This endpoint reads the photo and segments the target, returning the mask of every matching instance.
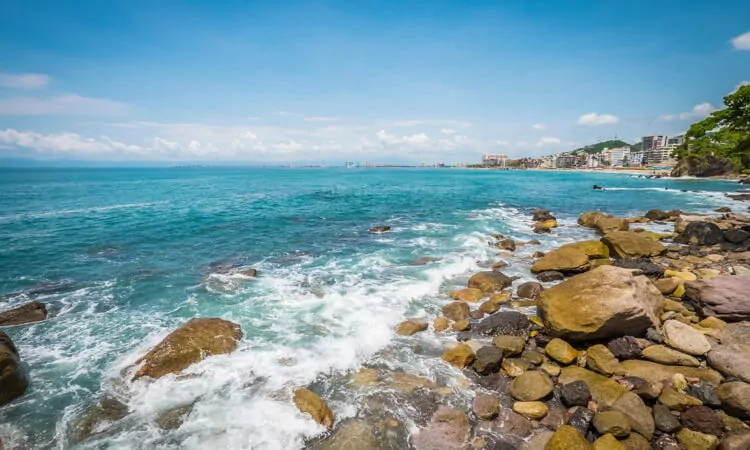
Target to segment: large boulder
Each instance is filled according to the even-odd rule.
[[[577,221],[579,225],[589,228],[593,228],[599,219],[613,217],[609,215],[599,212],[586,212],[580,215]]]
[[[647,329],[658,324],[657,318],[665,299],[647,277],[633,275],[631,271],[613,266],[602,266],[588,272],[571,278],[542,292],[538,307],[539,315],[545,322],[548,334],[570,340],[577,341],[611,338],[627,335],[638,336],[644,334]]]
[[[42,321],[46,319],[47,315],[47,310],[44,304],[39,302],[31,302],[16,308],[0,312],[0,326],[16,325]]]
[[[531,270],[534,274],[549,271],[555,271],[563,273],[577,273],[586,271],[589,267],[589,259],[586,253],[578,248],[570,247],[567,248],[563,247],[556,250],[551,251],[532,265]]]
[[[676,241],[686,244],[705,245],[713,245],[718,244],[724,241],[724,233],[715,223],[700,221],[693,221],[688,223],[685,228],[675,240]]]
[[[3,405],[20,396],[24,393],[29,383],[27,376],[21,364],[19,352],[10,338],[6,333],[0,331],[0,405]]]
[[[582,241],[563,245],[559,248],[574,248],[584,252],[590,259],[609,258],[610,253],[607,246],[599,240],[589,240],[587,241]]]
[[[468,288],[475,288],[481,290],[482,292],[489,293],[501,291],[512,284],[512,279],[497,271],[488,271],[484,272],[480,272],[474,275],[468,280]]]
[[[134,376],[133,380],[146,376],[152,378],[158,378],[168,374],[177,373],[209,356],[229,353],[235,350],[242,335],[240,326],[231,322],[216,318],[198,318],[190,320],[168,335],[145,355],[137,360],[135,364],[140,366]]]
[[[695,306],[702,316],[715,316],[723,320],[732,322],[750,320],[750,297],[748,293],[750,289],[750,276],[737,276],[726,275],[708,279],[703,279],[686,283],[686,290],[684,298]]]
[[[595,223],[594,228],[600,235],[604,235],[612,232],[619,231],[628,231],[629,227],[629,221],[623,218],[605,217],[601,218]]]
[[[614,231],[603,236],[602,242],[608,246],[613,257],[624,259],[648,257],[658,256],[666,252],[667,248],[660,243],[645,236],[640,233],[621,231]]]

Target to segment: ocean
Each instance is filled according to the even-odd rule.
[[[352,372],[364,366],[399,370],[425,377],[458,392],[452,402],[462,402],[460,373],[438,359],[443,347],[456,338],[430,331],[407,337],[393,335],[393,327],[406,318],[434,319],[449,300],[445,292],[465,286],[468,276],[503,258],[510,264],[503,272],[530,281],[530,254],[594,235],[590,230],[574,227],[579,213],[598,209],[619,216],[634,216],[653,208],[708,212],[722,205],[744,212],[747,208],[723,195],[741,186],[727,181],[644,179],[623,174],[435,169],[120,168],[116,169],[0,169],[0,311],[35,300],[47,304],[51,315],[45,322],[4,328],[18,347],[32,382],[25,395],[0,408],[0,437],[6,448],[302,449],[323,428],[297,412],[289,397],[292,388],[313,385],[341,419],[362,413],[364,400],[347,381]],[[136,359],[182,323],[192,317],[218,317],[241,324],[244,336],[236,352],[207,358],[181,375],[133,382],[126,375]],[[111,397],[126,405],[126,416],[97,426],[86,441],[76,439],[75,427],[98,400]],[[487,243],[489,233],[503,233],[520,242],[539,238],[541,245],[520,247],[512,257],[501,257]],[[531,211],[535,208],[551,209],[563,226],[550,236],[531,233]],[[178,429],[164,430],[156,424],[159,414],[187,404],[190,412]],[[381,406],[413,432],[412,412],[387,401]],[[390,225],[393,231],[375,235],[367,230],[376,225]],[[258,269],[257,279],[233,273],[244,268]],[[594,183],[608,189],[592,191]]]

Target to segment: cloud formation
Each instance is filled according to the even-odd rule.
[[[52,115],[85,115],[98,116],[103,115],[108,116],[125,115],[131,108],[125,104],[107,99],[85,97],[75,94],[66,94],[58,96],[45,98],[37,97],[13,97],[0,99],[0,115],[25,116]]]
[[[135,145],[130,145],[102,136],[97,139],[84,137],[75,133],[66,133],[46,134],[10,129],[0,130],[0,143],[14,147],[29,148],[41,153],[46,153],[67,155],[72,154],[83,156],[124,155],[133,155],[144,156],[145,148]]]
[[[734,48],[738,50],[750,50],[750,31],[742,34],[731,39],[731,43]]]
[[[708,117],[713,112],[717,110],[714,106],[706,102],[707,103],[702,103],[693,107],[691,111],[678,114],[666,115],[659,116],[656,120],[665,121],[688,120],[699,120]]]
[[[577,120],[576,124],[584,126],[599,126],[617,123],[620,119],[614,115],[606,114],[589,113],[583,115]]]
[[[547,129],[547,125],[545,124],[538,123],[531,126],[532,129],[538,131],[543,131]]]
[[[45,87],[50,83],[51,77],[45,74],[23,73],[19,74],[5,73],[0,73],[0,88],[19,89],[37,89]]]

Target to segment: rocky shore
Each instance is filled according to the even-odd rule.
[[[357,395],[358,414],[339,418],[318,386],[293,386],[279,395],[320,426],[320,435],[307,446],[322,449],[413,449],[636,450],[733,450],[750,449],[750,218],[724,209],[710,216],[652,209],[642,217],[618,218],[599,211],[580,215],[577,226],[593,229],[600,238],[563,245],[546,253],[536,252],[529,273],[538,280],[521,283],[503,273],[508,255],[539,242],[518,242],[497,233],[487,239],[500,253],[487,269],[466,279],[466,287],[449,293],[438,317],[411,319],[398,324],[394,332],[405,337],[431,332],[454,343],[434,355],[462,380],[459,393],[455,384],[374,366],[341,376]],[[122,375],[127,381],[147,382],[182,371],[208,357],[234,352],[243,336],[239,325],[219,318],[196,318],[184,323],[133,363]],[[69,434],[73,444],[90,439],[128,415],[127,406],[113,398],[101,398],[82,414]],[[0,330],[0,406],[22,396],[30,383],[15,344]],[[47,318],[45,305],[34,303],[0,313],[0,325],[20,326]],[[535,210],[529,217],[529,227],[538,234],[566,234],[551,211]],[[177,429],[193,408],[190,404],[161,413],[155,422],[161,429]],[[388,413],[386,406],[396,404],[409,413],[408,422]],[[672,224],[672,233],[658,233],[641,227],[650,224]],[[375,227],[373,233],[388,233],[391,227]]]

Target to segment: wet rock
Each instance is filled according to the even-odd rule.
[[[704,382],[697,382],[689,386],[686,393],[700,400],[705,405],[717,408],[721,407],[721,402],[715,392],[715,388],[711,384]]]
[[[532,221],[536,222],[540,222],[550,220],[556,220],[556,216],[552,215],[550,211],[545,209],[536,209],[532,211]]]
[[[470,346],[465,344],[459,344],[459,345],[448,350],[443,353],[442,358],[445,361],[459,368],[463,368],[472,364],[475,359],[475,355]]]
[[[545,373],[538,371],[527,371],[514,379],[510,386],[509,391],[510,395],[517,400],[526,402],[539,400],[549,395],[552,391],[554,387],[551,380]]]
[[[449,297],[453,298],[453,299],[472,303],[477,302],[483,298],[485,294],[482,290],[475,288],[467,288],[454,291],[448,293]]]
[[[412,442],[417,450],[452,450],[464,446],[468,441],[470,433],[470,424],[466,414],[456,409],[450,408],[442,405],[434,414],[429,424],[415,435]]]
[[[527,282],[519,286],[517,290],[517,296],[521,298],[525,298],[534,299],[538,298],[543,290],[543,288],[541,284],[534,282]]]
[[[563,385],[561,389],[561,398],[565,405],[569,407],[578,406],[586,407],[591,399],[591,393],[585,381],[578,380]]]
[[[607,246],[599,240],[591,240],[567,244],[560,247],[561,248],[572,248],[583,252],[591,259],[604,259],[609,258],[610,254]]]
[[[483,420],[492,420],[498,416],[501,407],[499,398],[488,395],[479,395],[472,401],[472,410],[477,417]]]
[[[305,388],[299,388],[294,391],[293,402],[300,412],[309,414],[314,421],[329,429],[333,428],[334,418],[333,413],[325,402],[315,393]]]
[[[70,435],[72,443],[79,443],[93,436],[107,432],[116,423],[128,415],[128,409],[126,405],[115,398],[109,397],[104,397],[86,409],[78,419],[73,424],[70,431]]]
[[[625,438],[630,434],[631,428],[628,418],[622,413],[618,411],[603,411],[595,414],[593,420],[593,424],[598,433],[603,435],[609,433],[619,438]]]
[[[463,319],[465,320],[460,320],[453,323],[451,327],[454,331],[465,331],[470,329],[471,327],[471,322],[467,319]]]
[[[134,375],[133,380],[143,377],[158,378],[167,374],[177,373],[209,356],[230,353],[236,348],[239,340],[242,336],[240,326],[231,322],[216,318],[200,318],[190,320],[168,335],[145,355],[134,363],[141,366]]]
[[[432,263],[441,261],[441,258],[427,257],[423,257],[414,260],[410,263],[411,265],[418,266],[430,264]]]
[[[723,422],[719,417],[712,409],[705,406],[697,406],[695,407],[691,407],[684,411],[680,416],[680,420],[685,427],[695,431],[720,437],[723,433]]]
[[[658,399],[660,403],[666,406],[671,410],[679,411],[683,411],[689,407],[694,406],[701,406],[702,404],[700,400],[678,391],[671,387],[665,387]]]
[[[494,271],[490,271],[488,272],[480,272],[474,275],[469,279],[468,286],[470,288],[475,288],[487,293],[498,292],[512,285],[512,280],[500,272]]]
[[[47,310],[45,304],[38,302],[31,302],[16,308],[0,312],[0,326],[18,325],[42,321],[47,318]]]
[[[563,425],[555,432],[546,445],[545,450],[592,450],[593,447],[576,428],[568,425]]]
[[[745,450],[750,449],[750,432],[738,432],[725,436],[720,445],[719,450]]]
[[[703,246],[710,245],[715,245],[724,241],[724,235],[722,230],[714,223],[699,221],[693,221],[688,223],[685,228],[675,240],[677,242],[685,244],[690,244]]]
[[[634,393],[630,392],[626,392],[616,401],[612,404],[611,409],[622,413],[628,419],[631,429],[650,441],[652,439],[655,429],[654,419],[650,408],[646,406],[642,399]]]
[[[611,340],[607,345],[607,347],[614,356],[620,360],[637,359],[641,357],[643,347],[637,339],[631,336],[624,336],[619,338]]]
[[[539,365],[543,363],[544,359],[544,355],[536,350],[527,350],[522,353],[522,359],[530,363],[535,365]]]
[[[464,340],[476,337],[502,335],[526,336],[530,327],[530,323],[528,319],[524,314],[514,311],[500,311],[485,318],[481,321],[473,325],[469,334],[461,334],[458,340]]]
[[[551,438],[554,433],[553,431],[543,429],[538,431],[527,441],[522,443],[518,450],[544,450],[548,442]]]
[[[369,231],[372,233],[378,233],[376,234],[384,233],[392,230],[390,226],[379,225],[381,226],[376,226],[371,228]]]
[[[577,430],[583,435],[586,435],[587,432],[595,414],[595,412],[585,407],[577,407],[573,409],[571,414],[567,421],[567,425],[571,426]]]
[[[473,364],[474,370],[481,375],[488,375],[499,371],[501,367],[501,363],[504,355],[502,350],[494,346],[484,346],[477,351],[475,355],[476,358]]]
[[[670,346],[685,353],[698,356],[706,354],[711,348],[710,344],[705,336],[699,331],[684,323],[674,320],[667,320],[663,325],[663,333],[665,338],[665,342]]]
[[[693,304],[702,316],[714,316],[728,322],[745,321],[750,319],[750,304],[747,300],[747,294],[750,290],[750,276],[736,276],[727,275],[708,279],[704,279],[686,283],[685,299]]]
[[[653,419],[655,424],[655,428],[666,433],[673,433],[682,428],[682,425],[678,419],[670,410],[666,405],[656,404],[653,409]]]
[[[471,319],[478,320],[482,319],[485,315],[490,313],[491,312],[486,312],[482,310],[482,306],[480,304],[480,309],[472,311],[471,311],[469,315]],[[489,302],[484,302],[487,303]]]
[[[681,352],[662,345],[654,345],[646,348],[642,351],[642,356],[646,359],[657,363],[669,365],[679,365],[693,367],[697,367],[701,364],[696,358]]]
[[[721,384],[716,388],[715,392],[722,404],[722,407],[728,414],[745,420],[750,419],[750,384],[738,381],[734,381]]]
[[[604,217],[597,220],[593,227],[599,235],[605,235],[612,232],[627,232],[629,228],[629,222],[627,219],[610,217]]]
[[[0,331],[0,405],[5,404],[22,395],[28,386],[29,380],[25,371],[21,363],[21,359],[18,351],[11,339],[5,332]]]
[[[601,339],[626,335],[643,335],[648,328],[658,323],[657,314],[661,308],[664,300],[661,294],[646,277],[634,276],[629,270],[608,266],[601,266],[591,271],[574,277],[546,290],[541,294],[538,308],[540,317],[544,320],[550,335],[576,341]]]
[[[524,373],[532,368],[531,364],[524,360],[519,358],[504,358],[501,364],[502,369],[509,375],[512,377],[517,377]]]
[[[428,327],[428,323],[424,322],[413,321],[409,320],[411,321],[406,321],[399,324],[396,329],[396,333],[400,335],[410,336],[419,332],[425,331]]]
[[[644,275],[650,278],[661,278],[664,274],[664,269],[660,266],[642,258],[637,258],[633,259],[621,259],[615,260],[614,264],[615,266],[631,270],[636,270],[640,272],[640,274]]]
[[[258,273],[257,269],[251,268],[248,268],[240,270],[237,273],[246,277],[248,277],[252,278],[257,277]]]
[[[578,357],[579,353],[570,344],[559,338],[553,338],[545,347],[545,353],[554,360],[564,365],[572,364]]]
[[[347,450],[351,449],[364,450],[376,450],[382,448],[376,436],[374,427],[369,423],[360,419],[350,419],[345,421],[335,429],[330,438],[323,442],[319,449],[322,450]]]
[[[511,239],[504,239],[499,241],[496,245],[496,247],[501,248],[499,249],[510,251],[515,251],[516,249],[516,243]]]
[[[679,443],[685,450],[713,450],[718,447],[719,441],[716,436],[701,433],[684,428],[678,432],[676,436]]]
[[[555,271],[548,271],[537,274],[537,279],[542,282],[551,282],[563,280],[566,277],[562,273]]]
[[[697,378],[708,382],[712,384],[719,384],[723,378],[718,372],[708,369],[678,366],[670,366],[642,360],[628,360],[620,363],[620,367],[625,375],[638,377],[654,383],[659,383],[667,381],[671,381],[675,374],[680,374],[687,378]]]
[[[609,247],[612,256],[619,259],[633,259],[658,256],[666,252],[667,248],[660,243],[644,236],[640,233],[621,231],[617,231],[606,234],[602,239],[602,242]]]
[[[616,373],[619,369],[619,362],[605,345],[598,344],[589,348],[587,352],[586,365],[590,369],[605,375],[611,375]]]
[[[525,345],[525,338],[518,336],[501,335],[493,337],[493,345],[502,350],[506,356],[514,356],[518,355],[522,353]]]
[[[189,404],[176,407],[159,413],[155,420],[156,425],[161,429],[166,430],[171,430],[178,429],[193,409],[193,404]]]
[[[560,366],[559,366],[553,362],[549,361],[546,361],[541,364],[540,369],[549,375],[553,377],[555,377],[559,376],[561,370]]]
[[[535,420],[539,420],[543,418],[548,414],[549,410],[547,406],[543,402],[535,401],[530,401],[528,402],[515,402],[512,407],[513,411],[525,417]]]
[[[451,320],[456,321],[462,320],[466,319],[469,315],[470,309],[468,305],[464,302],[460,301],[456,301],[448,304],[442,308],[442,312],[445,317]]]
[[[443,317],[437,317],[433,323],[433,329],[437,332],[441,332],[447,330],[449,327],[449,322],[447,318]]]
[[[563,248],[561,248],[548,252],[544,257],[534,262],[531,268],[532,273],[540,273],[550,271],[555,271],[563,273],[578,273],[589,269],[589,261],[588,257],[583,251],[573,247]]]

